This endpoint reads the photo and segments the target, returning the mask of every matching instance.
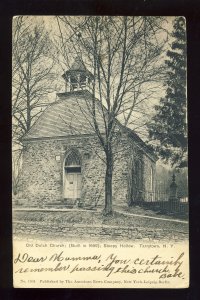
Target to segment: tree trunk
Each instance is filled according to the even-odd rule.
[[[112,152],[110,151],[109,150],[106,154],[106,168],[105,185],[105,206],[103,214],[107,216],[108,215],[112,215],[113,211],[112,210],[112,179],[113,167],[113,163]]]
[[[27,110],[27,115],[26,128],[27,132],[28,132],[31,126],[31,119],[30,110]]]

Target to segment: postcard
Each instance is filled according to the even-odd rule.
[[[144,16],[91,16],[17,16],[13,17],[12,70],[12,176],[13,212],[13,280],[15,288],[187,288],[189,284],[189,247],[187,157],[186,64],[186,21],[184,17]]]

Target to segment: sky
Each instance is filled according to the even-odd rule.
[[[165,90],[162,84],[163,83],[161,83],[157,85],[157,88],[155,92],[152,97],[149,97],[148,101],[145,102],[146,107],[146,111],[148,111],[148,116],[137,112],[135,112],[134,119],[135,120],[134,125],[129,125],[130,128],[135,130],[141,138],[145,141],[147,138],[146,134],[146,130],[144,130],[144,126],[140,126],[144,122],[143,118],[148,119],[150,118],[148,117],[154,113],[154,105],[158,103],[160,98],[164,96],[165,94]],[[40,17],[36,17],[37,21],[43,20],[46,28],[50,33],[51,36],[54,37],[58,36],[60,34],[59,31],[58,24],[56,19],[55,16],[44,16]],[[166,17],[166,21],[163,25],[164,29],[169,30],[167,31],[171,32],[173,28],[173,23],[174,17]],[[60,91],[58,92],[64,91],[64,80],[62,84],[61,80],[59,85]],[[58,72],[63,72],[64,68],[69,69],[68,68],[67,64],[66,66],[63,65]],[[52,99],[56,99],[56,92],[51,94],[52,98]],[[167,44],[166,42],[166,47],[167,49],[170,45],[171,41],[170,38]],[[167,56],[164,56],[160,59],[164,60]],[[162,40],[162,33],[159,38]],[[61,27],[62,26],[62,22],[60,22]]]
[[[157,92],[145,102],[146,107],[146,111],[148,111],[148,115],[145,116],[140,113],[135,113],[134,117],[135,119],[134,126],[129,126],[136,131],[141,138],[145,141],[146,139],[146,134],[144,130],[140,126],[140,125],[143,121],[143,117],[147,118],[148,120],[153,113],[154,111],[154,105],[158,103],[161,97],[163,97],[165,93],[165,90],[161,82],[158,86]],[[56,16],[31,16],[27,18],[31,18],[33,23],[38,23],[38,24],[42,21],[43,21],[46,29],[49,33],[51,38],[53,39],[59,35],[59,30],[57,21],[55,17]],[[50,94],[49,95],[49,102],[55,101],[57,99],[56,94],[56,93],[60,92],[64,92],[65,86],[64,80],[61,77],[63,73],[68,67],[68,66],[63,64],[61,68],[61,66],[57,68],[57,73],[58,75],[56,91]],[[165,29],[171,32],[173,28],[173,23],[174,17],[166,17],[167,21],[163,24]],[[166,48],[170,47],[170,43],[173,41],[169,39],[167,43],[166,44]],[[162,59],[164,60],[167,57],[163,55]],[[162,36],[160,36],[160,39],[162,39]],[[72,61],[69,62],[72,63]]]

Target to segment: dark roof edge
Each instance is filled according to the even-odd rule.
[[[94,136],[94,133],[85,133],[83,134],[68,135],[58,136],[53,136],[47,137],[49,136],[43,137],[31,137],[25,138],[24,137],[23,142],[35,141],[44,140],[51,140],[49,139],[56,140],[61,140],[65,139],[69,137],[74,138],[83,136],[85,137],[89,137]]]
[[[83,73],[84,73],[88,75],[89,76],[94,79],[94,75],[88,70],[80,70],[82,69],[78,70],[79,69],[75,70],[69,70],[65,71],[65,73],[61,76],[66,80],[67,79],[67,75],[70,74],[75,75],[73,74],[80,73],[78,74]]]
[[[63,98],[66,97],[64,98],[71,96],[75,97],[73,96],[83,95],[85,94],[91,97],[92,97],[92,94],[87,90],[79,90],[81,91],[66,92],[57,93],[56,95],[61,98],[62,96]],[[65,99],[61,99],[60,101],[64,100]],[[56,103],[60,100],[57,101],[53,103]]]

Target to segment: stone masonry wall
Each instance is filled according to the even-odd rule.
[[[21,189],[23,204],[27,206],[42,205],[47,201],[56,200],[60,199],[62,194],[61,185],[62,187],[62,180],[61,175],[60,164],[55,160],[55,156],[60,152],[60,145],[55,141],[42,141],[38,140],[37,142],[32,142],[24,144],[23,156],[23,160],[21,180]]]
[[[53,203],[58,203],[63,200],[64,196],[63,191],[63,178],[64,174],[63,167],[65,159],[70,150],[74,149],[78,152],[81,159],[81,168],[82,182],[81,197],[83,204],[88,206],[103,205],[105,197],[104,195],[105,165],[102,159],[104,159],[104,154],[97,140],[91,136],[75,136],[59,139],[34,140],[24,143],[23,160],[23,165],[21,181],[22,185],[22,204],[26,206],[38,206]],[[133,153],[133,148],[125,135],[114,152],[113,189],[113,204],[120,205],[127,205],[129,201],[129,180],[131,161],[131,153]],[[155,168],[154,164],[144,154],[144,158],[146,187],[149,187],[149,172],[151,164]],[[134,148],[135,154],[132,154],[136,156],[137,149]]]
[[[149,201],[153,200],[154,190],[155,192],[156,174],[156,163],[139,147],[131,140],[127,139],[123,139],[123,159],[125,159],[123,166],[125,166],[124,173],[127,173],[124,177],[127,193],[127,198],[126,196],[127,203],[132,203],[136,200],[137,201]],[[134,183],[136,182],[135,177],[139,176],[135,168],[135,162],[138,161],[141,163],[140,168],[141,175],[140,182],[136,187]],[[129,200],[131,200],[131,185],[133,185],[133,189],[138,189],[143,191],[139,195],[139,199],[133,199],[136,194],[132,191],[133,202]],[[151,184],[151,169],[152,171],[152,187]]]

